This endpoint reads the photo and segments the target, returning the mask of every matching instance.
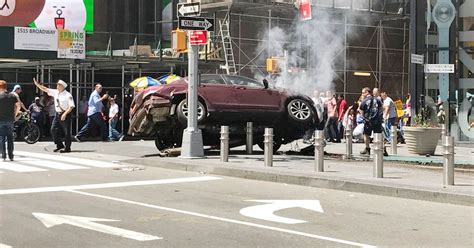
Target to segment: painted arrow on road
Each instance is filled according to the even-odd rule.
[[[132,231],[128,230],[105,225],[96,223],[95,222],[99,221],[103,222],[118,221],[118,220],[105,219],[85,217],[64,215],[57,215],[41,213],[31,213],[39,220],[48,228],[58,225],[67,224],[75,226],[100,232],[118,236],[127,238],[139,241],[148,241],[152,240],[163,239],[160,237],[154,236]]]
[[[264,220],[283,223],[288,224],[295,224],[304,223],[308,221],[289,218],[277,216],[274,212],[285,209],[292,208],[296,208],[296,207],[323,213],[324,212],[318,200],[247,200],[254,202],[269,203],[267,204],[247,207],[240,210],[240,213],[245,216],[254,218]]]

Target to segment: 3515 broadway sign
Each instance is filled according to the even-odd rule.
[[[55,30],[42,29],[21,27],[15,27],[14,34],[14,50],[23,50],[46,51],[57,51],[58,47],[58,40],[57,31]]]

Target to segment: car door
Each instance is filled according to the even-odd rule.
[[[201,75],[200,82],[198,89],[199,95],[200,95],[208,102],[206,102],[208,110],[221,112],[222,111],[228,111],[233,109],[239,104],[239,100],[237,96],[236,89],[232,86],[228,85],[221,75],[215,74],[205,74]]]
[[[255,80],[241,76],[225,75],[225,77],[229,84],[233,85],[236,90],[237,95],[239,100],[239,109],[247,111],[255,112],[268,111],[280,111],[282,102],[280,92],[276,90],[270,89],[265,89],[264,84]]]

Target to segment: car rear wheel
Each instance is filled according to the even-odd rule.
[[[178,119],[182,124],[187,124],[187,119],[189,111],[187,104],[187,99],[183,99],[178,105],[177,109],[177,113]],[[201,101],[198,101],[197,111],[197,115],[198,121],[199,122],[203,121],[207,115],[207,111],[205,106],[204,105]]]
[[[310,105],[307,101],[300,99],[293,99],[288,103],[287,108],[288,115],[289,115],[291,119],[301,122],[305,122],[311,119],[313,114]]]

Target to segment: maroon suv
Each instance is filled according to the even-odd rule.
[[[253,122],[254,132],[254,143],[263,146],[263,132],[265,127],[274,127],[274,144],[275,151],[282,144],[288,143],[303,136],[306,130],[314,128],[319,122],[311,99],[305,95],[292,94],[285,90],[269,88],[267,81],[259,82],[249,78],[235,75],[206,74],[200,76],[198,91],[198,124],[203,134],[204,145],[214,146],[219,144],[219,133],[221,125],[228,125],[230,130],[230,141],[233,146],[245,144],[245,132],[246,122]],[[188,110],[186,97],[188,86],[185,78],[170,84],[150,87],[136,95],[131,107],[129,135],[139,135],[156,136],[156,145],[159,150],[171,147],[181,147],[182,132],[186,128]]]

